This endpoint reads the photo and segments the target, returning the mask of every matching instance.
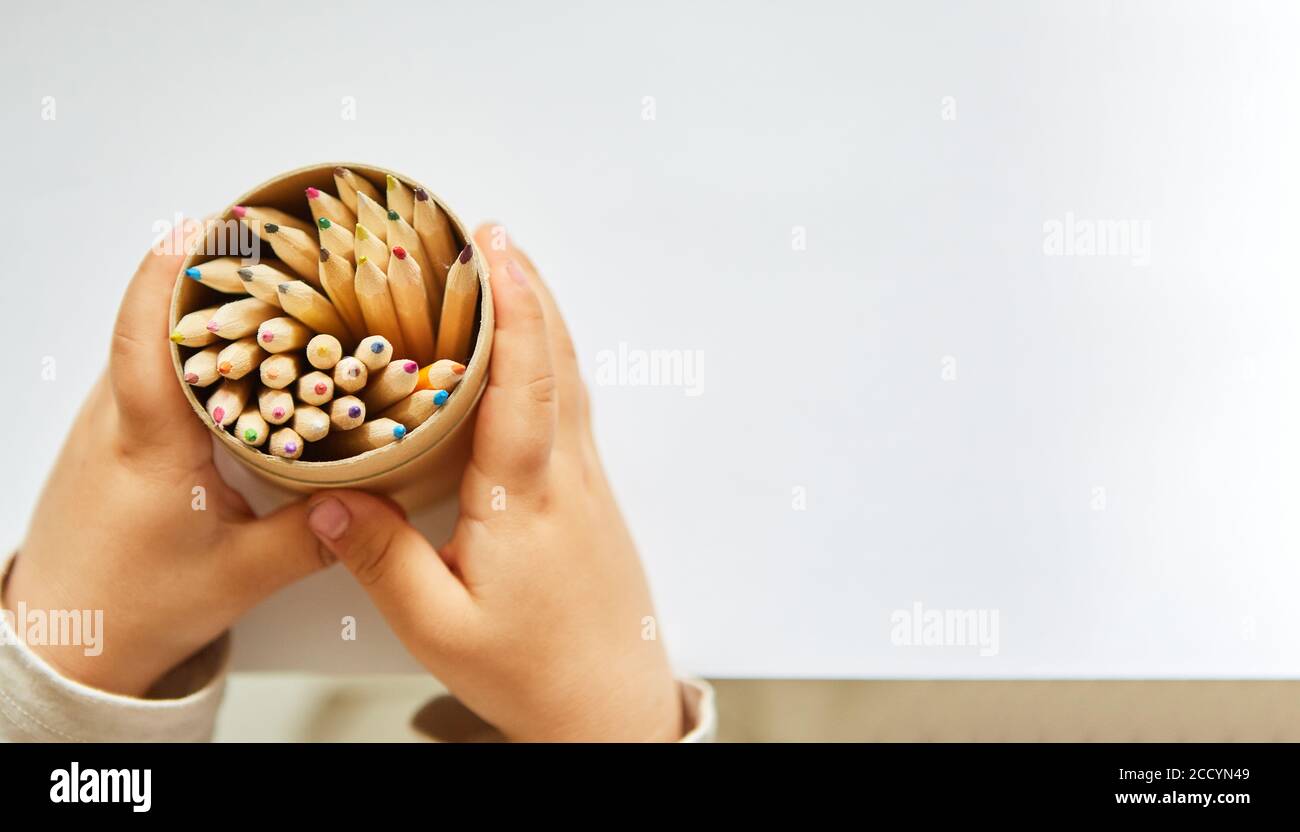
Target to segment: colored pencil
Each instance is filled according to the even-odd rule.
[[[439,299],[438,308],[441,309],[441,284],[437,282],[437,277],[431,262],[425,252],[423,246],[413,228],[395,211],[388,212],[388,224],[387,245],[391,247],[402,247],[410,258],[414,258],[419,267],[425,284],[428,297]],[[436,322],[439,318],[430,306],[430,319]]]
[[[305,191],[309,208],[315,221],[319,226],[321,219],[327,219],[333,224],[341,225],[350,234],[356,222],[355,212],[343,201],[329,193],[313,187],[307,187]]]
[[[288,391],[264,388],[259,391],[259,412],[268,423],[275,425],[282,425],[291,418],[295,410],[295,406],[292,396]]]
[[[372,236],[377,236],[381,243],[385,242],[386,232],[386,222],[387,210],[374,199],[358,191],[358,225],[364,225]]]
[[[386,262],[388,251],[382,237],[378,236],[362,223],[358,223],[355,230],[354,239],[354,263],[363,256],[378,262]]]
[[[457,256],[458,249],[449,219],[425,190],[421,188],[415,191],[414,220],[412,224],[424,247],[425,252],[432,263],[435,276],[441,283]]]
[[[318,441],[328,435],[331,423],[330,418],[321,408],[311,405],[305,405],[296,408],[292,418],[291,427],[305,440],[311,442]]]
[[[407,354],[386,275],[375,262],[363,256],[358,264],[355,282],[355,292],[364,317],[367,332],[380,335],[389,341],[398,355]]]
[[[264,240],[266,235],[265,228],[266,224],[272,224],[295,228],[307,234],[312,233],[312,223],[306,221],[286,212],[274,208],[263,206],[235,206],[232,210],[236,217],[249,225]]]
[[[392,345],[380,335],[371,335],[361,340],[353,354],[372,372],[383,369],[393,358],[394,351]]]
[[[235,434],[245,444],[256,447],[261,445],[266,441],[269,430],[268,423],[257,410],[245,410],[240,415],[235,424]]]
[[[289,459],[298,459],[303,452],[304,440],[291,428],[281,428],[270,435],[270,452],[274,455]]]
[[[390,174],[386,176],[386,206],[391,211],[396,211],[408,224],[413,218],[413,210],[414,196],[411,188]]]
[[[348,395],[334,399],[330,405],[330,423],[336,430],[351,430],[364,422],[366,411],[364,403],[355,396]]]
[[[237,273],[240,280],[244,282],[247,293],[260,300],[278,307],[280,303],[277,287],[281,283],[296,279],[293,275],[278,267],[285,265],[276,261],[269,261],[241,268]]]
[[[340,199],[354,214],[358,211],[357,192],[363,193],[373,200],[379,200],[379,190],[368,180],[345,167],[334,168],[334,178]]]
[[[249,336],[231,342],[222,349],[218,357],[218,373],[226,379],[241,379],[261,363],[265,354],[258,344],[257,337]]]
[[[347,393],[355,393],[367,384],[369,371],[366,365],[354,356],[348,356],[341,359],[334,367],[332,377],[337,389],[342,390]]]
[[[296,380],[303,372],[301,357],[296,353],[289,352],[270,356],[262,361],[259,367],[259,373],[262,384],[271,389],[278,390],[285,388]]]
[[[233,423],[242,412],[247,402],[251,387],[251,379],[247,377],[235,380],[224,379],[209,397],[205,405],[205,409],[212,420],[223,428]]]
[[[269,223],[263,227],[267,233],[267,240],[276,254],[295,274],[312,284],[318,282],[318,257],[319,247],[316,235],[305,233],[295,228]]]
[[[355,262],[355,251],[354,232],[350,229],[346,229],[341,224],[335,223],[327,218],[322,218],[319,222],[319,239],[321,248],[331,250],[351,263]]]
[[[452,391],[460,382],[466,369],[465,365],[449,359],[443,359],[420,369],[415,390],[440,390]]]
[[[218,363],[217,357],[222,349],[222,345],[213,345],[205,348],[187,358],[183,366],[183,376],[186,383],[198,387],[206,387],[221,378],[217,368]]]
[[[263,322],[259,327],[257,337],[259,343],[267,352],[280,353],[301,349],[310,341],[315,333],[295,317],[281,316]]]
[[[334,397],[334,385],[331,377],[321,371],[312,371],[300,377],[297,382],[297,399],[305,404],[317,406],[324,404]]]
[[[369,412],[379,412],[407,396],[414,390],[418,375],[419,366],[415,361],[407,359],[397,359],[377,373],[371,374],[370,380],[360,395]]]
[[[290,281],[279,285],[278,290],[281,296],[281,305],[285,311],[317,332],[333,335],[342,342],[350,343],[352,339],[345,325],[337,312],[327,298],[303,281]]]
[[[307,344],[306,354],[308,362],[316,369],[323,370],[332,369],[342,357],[342,347],[338,339],[328,334],[317,334]]]
[[[217,313],[221,307],[214,306],[192,312],[182,317],[169,337],[173,343],[187,347],[201,347],[209,345],[218,340],[218,336],[208,329],[208,324]]]
[[[319,256],[319,275],[321,286],[352,335],[352,341],[358,340],[367,334],[364,317],[355,292],[355,270],[348,260],[322,247]]]
[[[365,422],[360,426],[351,430],[337,432],[330,435],[323,445],[324,449],[335,459],[343,459],[385,446],[401,439],[406,433],[406,427],[390,419],[381,418]]]
[[[248,294],[247,288],[238,275],[239,270],[245,266],[241,257],[227,256],[218,258],[186,268],[183,273],[189,279],[220,292],[234,294]]]
[[[433,322],[438,319],[431,316],[425,282],[421,274],[419,264],[400,246],[394,246],[388,267],[388,283],[400,329],[406,348],[405,354],[424,365],[434,361],[434,337]]]
[[[243,299],[229,302],[220,307],[212,316],[205,327],[209,332],[221,338],[236,340],[254,334],[262,322],[277,316],[281,310],[256,298],[250,297]]]
[[[466,245],[448,273],[436,348],[437,357],[464,363],[469,358],[474,322],[479,293],[479,279],[470,244]]]
[[[447,390],[416,390],[381,413],[381,417],[391,419],[404,425],[409,431],[413,430],[429,418],[440,407],[446,402],[449,396]]]

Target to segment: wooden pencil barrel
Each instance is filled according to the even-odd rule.
[[[474,253],[480,277],[480,304],[476,317],[472,353],[460,384],[444,406],[399,441],[346,459],[318,461],[289,460],[268,455],[213,425],[193,387],[184,381],[182,348],[171,344],[177,381],[196,414],[216,436],[221,447],[263,479],[290,492],[308,493],[331,488],[355,488],[390,496],[408,509],[420,508],[452,493],[459,484],[471,445],[476,407],[485,387],[494,329],[493,303],[486,260],[476,246]],[[433,191],[412,178],[372,165],[343,162],[309,166],[277,176],[242,195],[221,213],[221,220],[235,220],[235,205],[270,206],[312,223],[303,193],[310,186],[332,193],[334,168],[344,166],[374,184],[382,194],[388,174],[415,188],[423,187],[449,219],[458,247],[471,241],[471,233]],[[217,256],[202,250],[188,256],[177,275],[170,311],[169,332],[186,313],[230,299],[184,276],[184,270]],[[262,257],[272,256],[268,246],[262,245]]]

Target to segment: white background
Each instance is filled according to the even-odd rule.
[[[16,542],[80,400],[102,366],[114,307],[158,220],[216,210],[257,182],[301,164],[349,159],[389,166],[430,184],[466,221],[501,220],[553,283],[590,380],[604,348],[703,350],[703,396],[668,388],[593,387],[598,441],[649,571],[671,651],[684,672],[764,676],[1294,676],[1300,672],[1297,367],[1298,15],[1284,4],[1092,3],[652,4],[556,8],[556,4],[243,2],[196,4],[41,4],[11,7],[0,33],[4,246],[0,431],[5,443],[0,525]],[[238,637],[243,666],[361,670],[411,666],[344,574],[314,577],[253,614]],[[889,614],[919,601],[927,607],[997,610],[1001,653],[893,646]],[[1066,217],[1150,222],[1152,259],[1043,256],[1043,224]],[[339,643],[341,614],[361,617],[361,641]],[[43,357],[57,358],[57,381],[41,380]],[[341,119],[344,96],[355,96],[357,119]],[[807,250],[792,249],[793,227],[806,228]],[[56,98],[56,120],[40,117],[45,96]],[[945,355],[956,359],[956,380],[941,378]],[[807,510],[792,509],[794,488],[806,488]]]

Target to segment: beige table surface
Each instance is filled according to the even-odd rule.
[[[1300,741],[1300,682],[1180,681],[1041,681],[1007,682],[714,680],[719,712],[719,740],[732,741]],[[454,702],[434,679],[416,675],[319,676],[298,674],[232,673],[217,729],[218,741],[426,741],[413,724],[416,718],[434,734],[447,739],[472,739],[486,736],[485,728]]]

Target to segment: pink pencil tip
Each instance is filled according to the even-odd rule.
[[[308,187],[305,192],[308,199],[312,200],[316,199],[320,195],[320,191],[314,187]]]
[[[413,361],[407,361],[404,366],[404,370],[408,373],[417,373],[419,368],[417,362]]]
[[[279,419],[284,417],[285,413],[285,409],[281,407],[277,407],[273,409],[273,414],[274,418]]]
[[[269,343],[273,341],[274,337],[273,333],[269,332],[265,332],[261,334],[261,340],[265,343]]]
[[[232,210],[236,217],[241,219],[245,217],[247,211],[246,207],[242,206],[234,206]]]
[[[207,324],[206,328],[209,332],[216,333],[220,328],[219,324],[215,321],[211,321]]]
[[[187,373],[185,376],[185,381],[190,384],[194,384],[198,382],[199,378],[196,373]]]
[[[224,408],[220,407],[215,407],[212,413],[212,416],[215,422],[220,423],[224,420],[225,412]]]

